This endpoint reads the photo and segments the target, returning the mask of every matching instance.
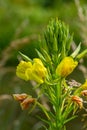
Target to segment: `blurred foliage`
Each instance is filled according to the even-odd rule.
[[[87,35],[84,31],[83,33],[80,26],[81,21],[78,15],[78,10],[75,4],[75,0],[0,0],[0,130],[36,130],[40,128],[40,130],[43,130],[42,126],[42,122],[37,118],[37,115],[42,114],[43,117],[44,115],[36,108],[33,113],[29,115],[27,111],[21,111],[19,105],[15,103],[10,95],[14,93],[23,93],[21,92],[31,93],[35,96],[36,94],[31,83],[27,83],[23,81],[18,79],[15,74],[16,65],[18,64],[18,60],[20,60],[20,56],[18,55],[18,51],[20,51],[29,56],[30,58],[37,57],[37,55],[35,51],[35,47],[39,49],[39,39],[41,34],[41,38],[45,28],[49,21],[52,17],[57,17],[62,20],[67,24],[69,25],[71,34],[72,33],[74,33],[74,40],[77,46],[80,42],[84,43],[84,39],[81,34],[86,35]],[[84,66],[80,66],[76,71],[75,77],[77,81],[79,81],[83,82],[85,77],[87,76],[87,69],[84,68],[87,67],[87,63],[86,56],[82,62],[83,62]],[[72,130],[80,130],[82,126],[81,119],[80,121],[81,115],[79,119],[72,122],[70,122],[69,126],[67,123],[67,130],[71,129]],[[87,9],[87,1],[85,0],[80,0],[80,3],[83,8]],[[86,44],[82,44],[82,49],[87,48]],[[87,29],[87,25],[82,24]],[[73,46],[72,49],[75,49],[76,46]],[[71,78],[73,78],[73,74],[72,73]],[[73,45],[75,45],[74,42]]]

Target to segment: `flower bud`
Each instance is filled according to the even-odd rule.
[[[58,76],[65,77],[69,75],[71,72],[72,74],[72,72],[78,64],[78,62],[73,60],[73,58],[71,57],[65,57],[60,63],[57,67],[56,69],[56,73]]]

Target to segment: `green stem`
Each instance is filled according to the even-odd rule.
[[[62,95],[61,88],[61,78],[60,80],[56,86],[55,92],[56,94],[56,103],[55,110],[56,108],[55,112],[56,116],[55,114],[56,118],[56,130],[61,130],[62,126],[60,125],[62,124],[61,119],[61,93]]]
[[[50,119],[49,115],[46,109],[43,105],[38,102],[36,104],[40,107],[45,114],[48,119],[49,121]]]

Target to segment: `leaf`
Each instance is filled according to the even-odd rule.
[[[32,60],[27,56],[20,52],[19,53],[21,56],[25,61],[29,61],[32,62]]]
[[[37,118],[49,125],[50,122],[44,119],[39,116],[37,116]]]
[[[46,51],[43,49],[42,48],[43,54],[47,62],[52,63],[51,59],[48,53],[46,52],[48,51]]]
[[[43,55],[36,49],[35,49],[40,59],[44,61],[45,63],[46,61]]]
[[[37,104],[42,110],[45,114],[50,121],[50,118],[48,113],[45,107],[38,102],[37,103]]]
[[[36,105],[36,102],[35,102],[32,107],[29,111],[28,113],[31,114],[29,113],[33,113],[31,112],[35,109]]]
[[[77,115],[73,116],[72,117],[67,119],[68,120],[65,120],[64,124],[65,124],[71,120],[77,117]]]
[[[87,53],[87,49],[86,49],[83,51],[78,55],[77,55],[76,59],[79,60],[84,57]]]
[[[76,49],[71,55],[74,59],[78,54],[81,48],[81,43],[79,43],[78,47]]]

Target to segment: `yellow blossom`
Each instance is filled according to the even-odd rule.
[[[78,62],[73,60],[73,58],[71,57],[65,57],[60,63],[57,67],[56,70],[56,74],[60,76],[65,77],[69,75],[71,72],[72,74],[72,72],[78,64]]]
[[[42,62],[39,58],[35,58],[33,59],[34,63],[36,63],[42,66],[44,66]]]
[[[36,74],[41,80],[45,81],[44,80],[47,74],[47,70],[44,66],[40,59],[35,58],[34,61],[33,68],[35,76]]]
[[[29,69],[31,70],[32,69],[32,65],[31,62],[21,61],[17,67],[16,71],[16,75],[20,78],[26,80],[26,81],[29,80],[29,74],[27,77],[26,73],[26,70]]]
[[[33,59],[34,64],[33,62],[31,77],[30,75],[31,80],[35,80],[37,82],[41,84],[43,83],[45,79],[47,74],[47,70],[44,66],[41,60],[37,58]],[[30,72],[31,71],[27,69],[26,74],[28,75]]]
[[[33,80],[37,82],[38,83],[42,84],[43,83],[45,79],[47,74],[47,70],[44,66],[41,60],[37,58],[34,58],[33,61],[33,63],[24,61],[21,61],[17,67],[16,73],[18,77],[19,77],[27,81],[28,80]]]

